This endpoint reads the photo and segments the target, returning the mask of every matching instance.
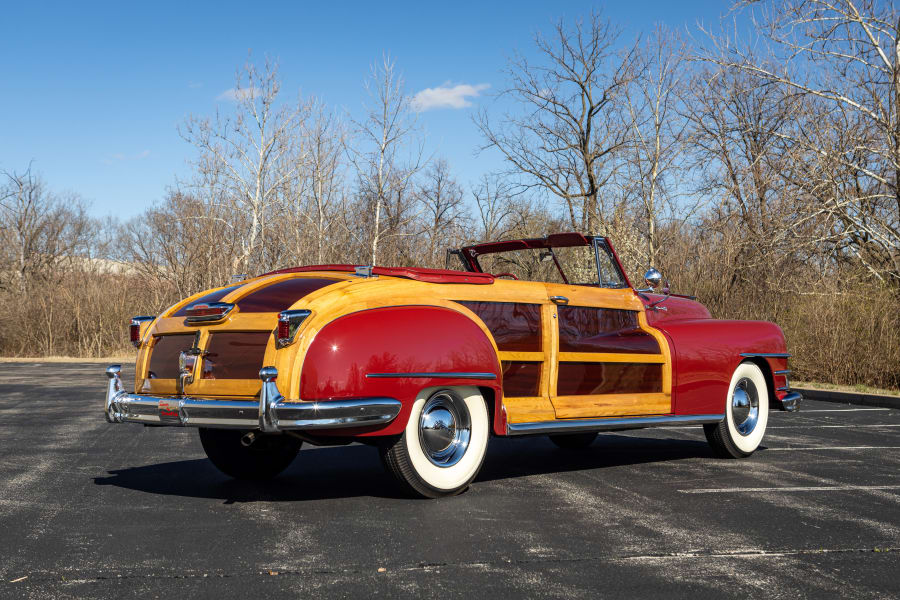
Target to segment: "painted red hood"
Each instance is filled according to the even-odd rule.
[[[637,295],[646,306],[665,298],[667,299],[658,306],[667,308],[663,310],[650,310],[646,312],[648,323],[652,325],[657,322],[693,319],[710,319],[711,315],[707,308],[700,303],[689,298],[675,295],[665,296],[658,294],[641,293]]]
[[[490,274],[437,269],[402,267],[376,267],[371,270],[374,275],[398,277],[433,283],[493,284],[494,276]],[[318,271],[354,272],[357,267],[353,265],[341,264],[331,264],[327,265],[317,265],[288,268],[267,273],[263,275]]]

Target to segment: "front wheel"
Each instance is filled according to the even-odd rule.
[[[719,423],[704,425],[704,434],[717,456],[724,458],[743,458],[752,454],[760,444],[766,429],[769,405],[769,396],[765,378],[759,367],[751,363],[741,363],[735,371],[731,380],[726,406],[726,417]]]
[[[200,428],[199,433],[201,443],[210,461],[223,473],[239,480],[267,480],[275,477],[290,466],[301,448],[302,441],[286,435],[264,435],[257,432],[256,437],[249,446],[242,444],[242,438],[246,432],[241,430]]]
[[[469,386],[450,388],[431,388],[422,391],[416,399],[403,434],[382,448],[382,458],[389,471],[411,492],[427,498],[435,498],[457,494],[465,490],[480,470],[486,451],[489,436],[490,422],[486,403],[476,387]]]

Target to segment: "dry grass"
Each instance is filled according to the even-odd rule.
[[[809,389],[818,390],[869,394],[891,396],[900,396],[900,390],[874,387],[860,384],[856,385],[839,385],[828,383],[818,382],[791,381],[791,388]]]
[[[0,357],[0,363],[73,363],[130,364],[135,362],[135,355],[129,356],[118,356],[95,358],[97,357],[78,357],[60,356],[38,357]]]

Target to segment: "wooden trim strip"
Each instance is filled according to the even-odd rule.
[[[630,363],[666,363],[665,355],[647,355],[615,353],[597,353],[575,352],[559,352],[559,362],[578,362],[617,363],[621,362]]]

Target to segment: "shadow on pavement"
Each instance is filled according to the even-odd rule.
[[[317,500],[366,496],[397,499],[409,497],[383,469],[374,448],[362,446],[337,446],[303,450],[292,466],[280,476],[269,482],[238,481],[223,475],[206,459],[181,460],[109,471],[109,476],[93,478],[95,485],[117,487],[154,494],[223,500],[227,504],[239,502]],[[640,464],[697,458],[713,458],[712,452],[705,441],[641,438],[604,434],[588,449],[574,451],[557,449],[546,438],[493,439],[476,483],[553,473],[621,467]]]

